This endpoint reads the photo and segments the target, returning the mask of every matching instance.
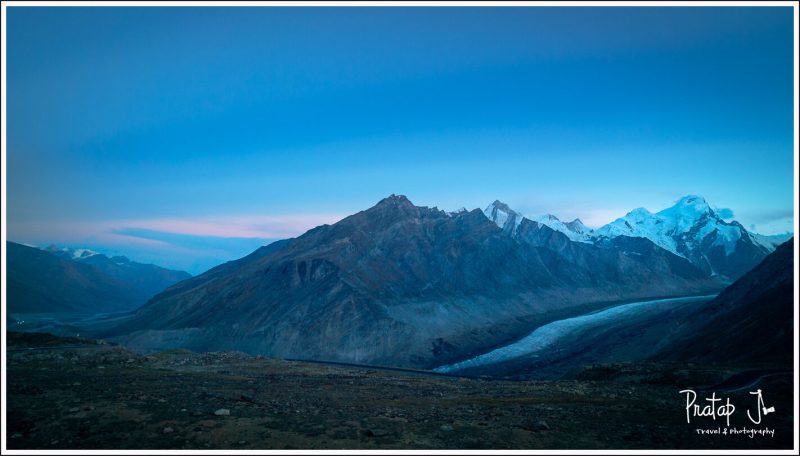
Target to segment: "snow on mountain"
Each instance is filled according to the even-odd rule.
[[[768,237],[749,233],[739,222],[723,220],[704,198],[696,195],[687,195],[680,199],[672,206],[655,213],[643,208],[637,208],[620,218],[596,230],[589,229],[578,219],[565,223],[552,214],[535,217],[524,217],[500,201],[495,201],[484,210],[484,214],[506,232],[516,235],[523,218],[564,234],[572,241],[607,246],[610,240],[621,236],[647,239],[667,251],[687,259],[711,276],[718,276],[726,280],[734,280],[748,271],[791,235]]]
[[[687,251],[700,247],[704,239],[711,234],[716,233],[712,245],[724,247],[726,255],[730,255],[741,237],[748,234],[738,223],[724,222],[703,198],[695,195],[689,195],[680,199],[675,205],[654,214],[643,208],[636,209],[596,231],[597,236],[614,237],[619,236],[642,237],[649,239],[661,247],[681,256],[687,257]]]
[[[579,234],[583,234],[594,235],[594,230],[588,228],[578,217],[572,221],[564,224],[568,229],[574,232]]]
[[[506,232],[515,233],[517,228],[524,218],[521,214],[509,208],[509,206],[497,200],[496,200],[483,211],[487,218],[496,224]]]
[[[594,236],[594,231],[585,226],[580,219],[576,219],[568,223],[564,223],[555,216],[551,214],[535,217],[525,217],[520,213],[513,210],[506,204],[496,200],[483,211],[487,217],[505,231],[514,234],[524,218],[539,223],[564,234],[572,241],[591,243]]]
[[[101,255],[100,253],[84,248],[74,249],[66,247],[62,247],[60,248],[53,244],[51,244],[41,250],[50,252],[58,255],[64,258],[75,260],[80,260],[88,258],[97,255]]]
[[[607,237],[612,238],[620,236],[638,237],[647,238],[659,246],[673,253],[678,254],[675,239],[665,233],[665,221],[656,214],[650,212],[644,208],[638,208],[631,211],[624,216],[596,230],[595,234],[599,237]]]
[[[75,249],[70,251],[73,259],[84,259],[92,256],[99,255],[99,253],[88,249]],[[69,250],[68,248],[64,250]]]
[[[758,239],[736,221],[726,222],[701,196],[687,195],[679,200],[672,206],[654,214],[643,208],[639,208],[612,222],[596,230],[596,242],[602,243],[604,239],[622,236],[646,238],[662,248],[685,258],[711,275],[734,280],[751,269],[776,247],[773,243]]]
[[[764,235],[750,232],[750,235],[755,242],[760,245],[772,251],[776,249],[780,245],[787,241],[793,237],[793,233],[788,233],[773,235]]]
[[[594,232],[583,224],[580,219],[576,219],[571,222],[565,223],[552,214],[547,214],[542,216],[532,218],[532,220],[549,227],[566,235],[572,241],[589,243],[593,242]]]

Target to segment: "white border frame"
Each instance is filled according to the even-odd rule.
[[[1,160],[2,182],[1,196],[2,206],[0,229],[2,244],[0,248],[1,274],[0,278],[2,310],[0,320],[2,324],[1,340],[3,351],[6,346],[6,285],[7,197],[7,107],[6,60],[7,52],[6,19],[7,7],[22,6],[30,7],[51,6],[67,7],[72,6],[139,6],[148,7],[171,6],[260,6],[264,7],[277,6],[311,7],[318,6],[375,6],[392,7],[415,6],[468,6],[472,7],[493,6],[527,7],[548,6],[614,6],[637,7],[662,6],[755,6],[760,7],[781,6],[793,8],[794,42],[794,236],[799,233],[798,206],[798,168],[800,164],[798,157],[798,90],[798,30],[798,3],[793,1],[608,1],[388,1],[230,1],[147,1],[143,2],[129,1],[112,2],[108,1],[9,1],[2,3],[0,14],[0,28],[2,32],[2,77],[0,84],[2,91],[2,125],[0,129],[2,140]],[[511,454],[515,455],[538,454],[557,454],[561,455],[592,454],[606,455],[617,454],[677,455],[682,454],[736,455],[755,454],[788,455],[798,454],[800,431],[798,399],[798,320],[800,293],[797,274],[800,243],[795,238],[794,249],[794,393],[793,415],[796,423],[792,450],[432,450],[74,450],[7,450],[6,369],[7,356],[3,352],[0,379],[3,397],[0,402],[1,424],[0,446],[3,454],[16,455],[42,454],[57,455],[111,454],[116,455],[151,454],[156,455],[179,454],[219,455],[244,454],[328,454],[332,455],[355,454],[376,454],[391,455],[429,454],[446,455]]]

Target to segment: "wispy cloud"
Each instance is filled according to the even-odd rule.
[[[730,220],[734,218],[734,213],[732,209],[728,208],[715,208],[716,213],[723,219],[726,220]]]
[[[737,220],[750,230],[764,235],[781,234],[789,232],[794,232],[794,212],[792,208],[786,209],[762,209],[739,211],[737,214]]]
[[[80,247],[89,247],[102,253],[125,255],[137,261],[153,262],[164,266],[188,270],[193,273],[199,273],[217,264],[244,256],[259,247],[276,240],[295,237],[316,226],[334,223],[345,216],[339,214],[322,213],[318,214],[244,215],[176,218],[155,218],[108,220],[93,222],[81,222],[67,221],[42,223],[28,222],[9,225],[9,239],[43,245],[51,243]]]
[[[27,237],[70,239],[92,237],[115,243],[134,242],[142,242],[141,237],[130,234],[130,230],[144,230],[182,235],[227,238],[254,238],[271,239],[293,237],[319,225],[334,223],[344,217],[343,214],[292,214],[269,216],[249,215],[215,216],[211,217],[155,218],[107,220],[88,222],[59,221],[15,223],[11,228],[14,234],[23,234]]]
[[[339,214],[291,214],[275,216],[247,215],[225,216],[194,218],[163,218],[113,221],[104,223],[106,231],[119,232],[132,229],[147,230],[186,235],[212,237],[237,238],[283,238],[296,236],[314,227],[324,224],[334,223],[345,216]]]

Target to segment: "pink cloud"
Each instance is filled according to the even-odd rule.
[[[106,223],[106,229],[112,230],[129,229],[143,229],[185,235],[217,237],[252,238],[283,238],[296,236],[310,229],[323,224],[332,224],[344,217],[339,214],[294,214],[275,216],[258,216],[242,215],[223,217],[184,218],[173,218],[126,220],[115,221]]]
[[[183,235],[212,237],[278,239],[297,236],[312,228],[324,224],[331,224],[345,217],[340,214],[290,214],[269,216],[255,215],[244,215],[201,217],[126,219],[91,222],[79,222],[65,221],[42,223],[30,222],[13,224],[14,233],[22,234],[24,239],[33,239],[56,240],[60,242],[81,242],[89,239],[108,244],[131,244],[155,246],[166,246],[167,242],[127,235],[120,231],[135,229],[141,229]]]

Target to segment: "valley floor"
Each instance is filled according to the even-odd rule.
[[[726,428],[724,420],[705,418],[686,424],[685,397],[677,392],[693,385],[715,385],[736,372],[732,369],[645,364],[593,366],[570,380],[542,381],[513,381],[435,376],[418,373],[274,360],[234,353],[199,354],[177,349],[144,357],[117,346],[36,334],[8,333],[7,407],[8,449],[94,448],[99,449],[323,449],[327,448],[508,449],[564,448],[585,449],[658,448],[791,448],[793,423],[790,407],[792,403],[792,375],[767,375],[759,383],[767,406],[777,407],[758,427],[749,422],[745,410],[754,402],[747,389],[726,393],[738,407],[730,426],[775,429],[774,436],[697,435],[696,429]]]

